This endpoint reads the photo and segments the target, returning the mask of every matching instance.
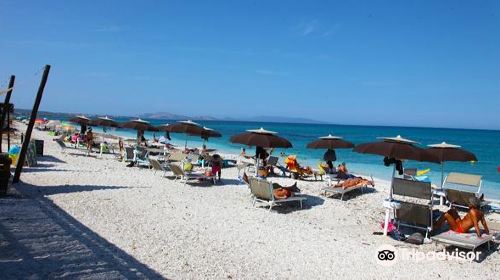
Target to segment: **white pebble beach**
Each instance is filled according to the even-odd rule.
[[[253,207],[248,187],[238,181],[236,168],[225,168],[222,172],[222,182],[214,185],[187,185],[146,168],[130,167],[108,154],[102,158],[85,156],[84,150],[67,148],[65,154],[47,133],[35,130],[33,138],[44,140],[44,157],[39,158],[38,166],[26,168],[21,177],[22,183],[14,186],[14,196],[0,200],[1,225],[0,235],[5,241],[2,248],[24,248],[3,252],[1,264],[3,279],[28,278],[35,279],[69,277],[106,279],[111,278],[228,279],[333,279],[339,277],[357,279],[419,278],[424,279],[499,279],[500,261],[498,250],[492,250],[481,262],[463,262],[448,260],[420,261],[401,261],[389,267],[380,265],[376,258],[377,248],[384,244],[426,252],[443,250],[444,246],[432,243],[419,246],[396,241],[388,237],[372,234],[380,231],[385,211],[381,203],[387,195],[389,182],[375,179],[375,187],[364,193],[358,192],[347,197],[345,201],[323,196],[321,190],[326,181],[297,181],[298,186],[307,197],[303,209],[293,204],[268,211],[266,207]],[[289,178],[271,177],[271,181],[286,185],[294,184],[295,180]],[[487,215],[488,221],[499,222],[498,214]],[[18,244],[5,244],[16,239]],[[23,228],[15,228],[20,220]]]

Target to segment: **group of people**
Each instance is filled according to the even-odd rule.
[[[473,228],[478,237],[481,237],[480,225],[482,225],[486,234],[490,233],[483,213],[480,209],[480,206],[483,196],[479,198],[474,197],[469,200],[469,210],[462,219],[455,208],[450,209],[442,215],[433,223],[434,231],[440,228],[446,223],[449,225],[450,229],[458,233],[465,233]],[[351,187],[361,184],[370,185],[374,186],[374,182],[363,178],[355,176],[349,173],[345,162],[343,162],[335,168],[332,162],[336,160],[335,152],[328,149],[323,158],[326,162],[322,166],[326,173],[335,174],[337,178],[344,180],[333,186],[345,189]],[[201,159],[210,158],[211,171],[220,181],[223,164],[223,159],[217,153],[210,157],[205,145],[203,145],[200,154]],[[273,184],[273,194],[278,199],[282,199],[287,198],[300,191],[296,182],[292,185],[288,186],[283,186],[276,183]],[[80,133],[75,133],[70,140],[76,144],[82,140],[85,144],[89,153],[90,153],[94,144],[94,135],[90,126],[84,134]],[[255,157],[248,156],[244,147],[240,154],[240,159],[259,159],[265,167],[269,156],[274,150],[268,151],[258,146]],[[146,145],[147,142],[142,133],[139,144]],[[123,151],[123,141],[119,137],[119,143],[120,151]],[[246,183],[249,183],[248,175],[244,172],[243,179]]]

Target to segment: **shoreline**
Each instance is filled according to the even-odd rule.
[[[353,162],[347,162],[348,166],[354,166],[348,170],[350,170],[355,174],[363,176],[370,176],[382,181],[390,182],[390,176],[392,169],[383,167],[382,165],[378,165]],[[486,180],[483,179],[483,186],[482,190],[486,195],[486,200],[491,201],[496,203],[500,203],[500,190],[495,187],[488,187],[489,185],[500,186],[500,183]],[[221,152],[221,154],[230,155],[235,159],[239,153],[230,146],[237,146],[239,145],[225,143],[215,144],[217,150]],[[131,139],[135,139],[133,130],[125,130],[115,131],[111,130],[106,133],[118,137]],[[308,159],[298,160],[305,166],[309,166],[316,170],[317,168],[316,164],[320,161],[317,159]],[[201,148],[202,141],[200,141],[193,137],[190,137],[187,145],[195,143],[200,146],[195,146],[191,145],[192,147]],[[170,141],[170,142],[175,144],[176,147],[181,148],[184,146],[184,140],[178,139]],[[146,135],[152,137],[153,133],[151,132],[146,132]],[[247,148],[247,153],[253,151],[253,148]],[[98,132],[102,132],[102,128],[99,128]],[[342,162],[342,159],[335,162],[338,163]],[[210,142],[207,142],[207,146],[210,147]],[[281,163],[284,159],[280,157]],[[388,169],[382,172],[383,168]]]

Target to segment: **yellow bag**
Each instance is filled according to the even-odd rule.
[[[183,166],[184,171],[188,171],[188,172],[193,170],[193,166],[192,163],[188,162],[185,162]]]

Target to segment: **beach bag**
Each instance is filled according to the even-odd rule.
[[[183,170],[189,172],[193,170],[193,166],[192,163],[188,162],[185,162],[183,166]]]
[[[407,237],[407,240],[406,238],[405,242],[417,245],[422,245],[424,241],[424,237],[421,233],[417,232],[416,232]]]

